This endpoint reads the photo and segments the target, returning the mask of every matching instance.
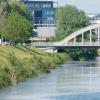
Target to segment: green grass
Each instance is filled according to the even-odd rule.
[[[54,53],[56,54],[54,54],[46,53],[36,48],[31,46],[27,47],[23,46],[0,46],[0,88],[10,85],[15,84],[13,83],[18,82],[26,79],[30,77],[32,77],[40,74],[41,73],[46,73],[50,72],[50,70],[55,68],[66,61],[67,55],[63,54]]]
[[[45,55],[47,54],[34,47],[32,47],[32,46],[27,48],[22,46],[0,46],[0,64],[8,63],[8,60],[9,54],[13,52],[14,53],[16,57],[21,58],[19,59],[31,58],[35,55]]]

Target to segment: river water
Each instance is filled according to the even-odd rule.
[[[0,100],[100,100],[100,58],[95,59],[97,60],[89,61],[80,62],[78,61],[71,61],[66,64],[62,65],[62,67],[60,67],[54,70],[49,74],[44,74],[38,77],[30,79],[24,82],[22,82],[15,86],[11,86],[6,88],[2,90],[0,90]]]

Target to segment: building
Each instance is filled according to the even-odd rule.
[[[91,13],[93,14],[87,14],[90,20],[91,25],[92,24],[96,24],[100,23],[100,14],[97,14],[93,13],[95,14]]]
[[[25,4],[26,4],[31,11],[34,18],[35,23],[36,27],[38,25],[54,25],[55,23],[55,13],[56,7],[54,7],[54,6],[56,2],[50,1],[40,1],[26,0],[20,0]]]
[[[97,15],[91,18],[91,23],[98,23],[99,25],[100,21],[100,14],[97,14]]]
[[[53,1],[41,0],[37,1],[39,0],[21,0],[21,2],[23,2],[26,6],[27,4],[27,6],[32,13],[33,18],[34,20],[35,28],[37,32],[38,37],[44,37],[48,38],[49,37],[54,36],[55,32],[56,26],[55,14],[58,3]]]

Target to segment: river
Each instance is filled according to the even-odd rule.
[[[0,90],[0,100],[100,100],[100,58],[95,59],[97,60],[89,61],[85,61],[81,62],[77,61],[70,61],[66,64],[62,65],[62,67],[58,67],[57,69],[53,70],[52,70],[50,74],[44,74],[38,77],[36,77],[20,83],[15,86],[11,86],[3,89],[4,90]]]

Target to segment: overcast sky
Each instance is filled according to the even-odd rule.
[[[32,1],[59,1],[59,5],[62,6],[64,6],[66,4],[74,5],[78,8],[83,10],[87,13],[100,13],[100,0],[29,0]]]
[[[77,6],[78,8],[83,10],[88,13],[100,13],[100,0],[58,0],[59,2],[60,7],[62,5],[69,4]]]

